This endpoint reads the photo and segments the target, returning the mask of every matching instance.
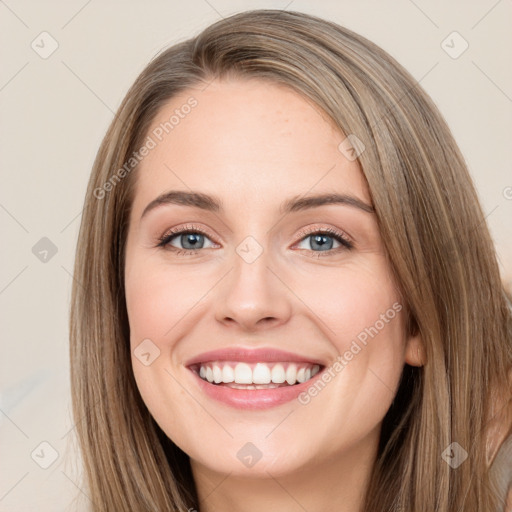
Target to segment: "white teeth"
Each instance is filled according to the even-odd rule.
[[[231,388],[238,389],[245,389],[243,390],[252,389],[271,389],[279,387],[280,386],[270,383],[272,384],[262,385],[239,385],[235,383],[231,383],[226,386]]]
[[[316,375],[320,370],[320,365],[313,365],[310,363],[267,363],[261,362],[248,364],[243,362],[225,362],[217,361],[199,365],[198,372],[201,378],[211,383],[220,384],[227,384],[234,388],[253,389],[274,388],[285,383],[289,385],[306,382]]]
[[[296,380],[296,376],[297,370],[296,365],[292,364],[290,364],[287,369],[286,372],[286,380],[289,385],[291,385],[295,384]]]
[[[253,384],[252,375],[252,371],[249,365],[244,363],[239,363],[235,366],[234,373],[235,383],[242,384]]]
[[[286,374],[284,368],[281,364],[276,364],[272,369],[271,375],[271,379],[273,383],[284,383],[286,379]]]
[[[267,365],[259,363],[257,363],[253,371],[252,378],[252,382],[255,384],[269,384],[271,381],[271,372]]]
[[[215,383],[219,383],[222,382],[222,371],[218,365],[214,365],[213,368],[213,375],[214,381]]]
[[[224,365],[222,372],[222,381],[225,383],[230,383],[234,382],[235,379],[234,374],[234,370],[228,365]]]

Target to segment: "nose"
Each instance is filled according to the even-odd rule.
[[[286,280],[270,264],[267,251],[263,252],[255,261],[249,263],[235,253],[233,260],[233,268],[220,285],[216,299],[216,320],[228,326],[236,326],[245,331],[256,331],[278,326],[287,322],[292,314],[291,292],[285,284]]]

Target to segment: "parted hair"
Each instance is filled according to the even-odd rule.
[[[128,221],[139,170],[137,166],[100,198],[94,191],[102,187],[142,144],[155,115],[176,94],[226,77],[255,78],[287,86],[318,106],[344,135],[354,134],[366,147],[357,159],[369,190],[389,262],[406,305],[409,334],[421,334],[427,360],[422,367],[405,366],[397,394],[383,421],[378,453],[365,496],[364,512],[446,512],[465,511],[486,512],[503,510],[503,500],[489,470],[493,455],[489,455],[489,423],[496,412],[510,406],[510,384],[506,377],[512,366],[510,301],[501,282],[494,248],[468,169],[450,131],[437,108],[415,79],[385,51],[361,36],[334,23],[304,13],[275,10],[255,10],[233,15],[206,28],[197,36],[163,50],[143,70],[125,96],[105,136],[95,160],[87,189],[76,253],[70,320],[70,343],[73,410],[87,489],[95,511],[174,511],[201,510],[188,458],[159,428],[139,395],[132,371],[128,320],[124,290],[124,261]],[[468,454],[467,459],[455,469],[441,455],[455,442]],[[504,426],[510,440],[510,424]]]

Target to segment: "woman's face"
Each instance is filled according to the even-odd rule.
[[[302,467],[335,460],[366,461],[375,456],[381,422],[396,392],[404,363],[418,364],[419,339],[405,337],[403,306],[389,266],[363,174],[339,131],[309,102],[288,88],[257,80],[215,81],[204,89],[191,89],[170,100],[151,125],[139,168],[127,240],[125,278],[134,375],[143,400],[161,429],[190,456],[193,467],[240,475],[290,474]]]

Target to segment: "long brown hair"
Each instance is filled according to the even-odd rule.
[[[416,81],[390,56],[370,41],[333,23],[301,13],[262,9],[234,15],[205,29],[202,33],[159,54],[141,73],[122,102],[98,152],[88,186],[76,254],[71,315],[71,366],[73,409],[89,492],[96,511],[185,511],[199,506],[188,457],[162,432],[149,413],[138,392],[131,368],[129,329],[124,292],[124,254],[128,221],[138,168],[126,168],[126,162],[141,147],[156,113],[169,99],[188,88],[230,75],[266,80],[288,86],[315,103],[345,135],[354,134],[366,145],[358,160],[366,178],[390,263],[407,306],[409,332],[420,332],[425,347],[426,363],[422,368],[405,367],[397,395],[383,422],[379,451],[366,494],[364,511],[496,511],[501,501],[493,490],[486,458],[487,425],[493,412],[490,405],[491,390],[502,389],[508,401],[507,371],[512,368],[511,313],[501,281],[491,238],[464,160],[441,114]],[[442,454],[454,449],[467,451],[468,458],[455,469]]]

